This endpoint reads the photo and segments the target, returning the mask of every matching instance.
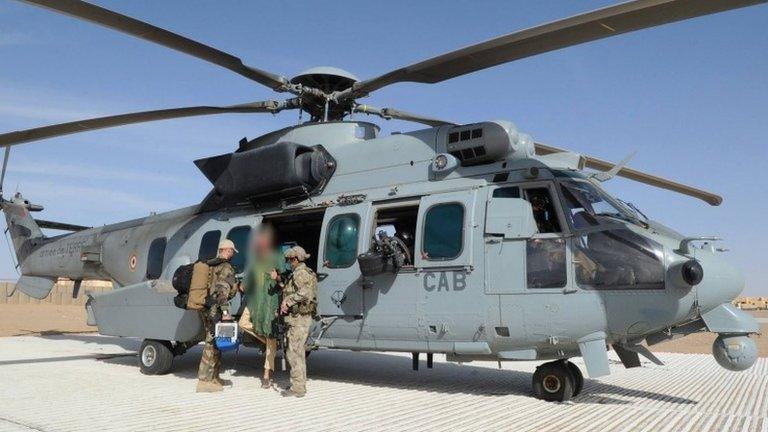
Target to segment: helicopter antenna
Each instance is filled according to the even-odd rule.
[[[601,182],[604,182],[609,180],[616,176],[634,157],[637,153],[637,149],[627,156],[617,164],[613,166],[610,170],[606,171],[602,171],[594,174],[591,177]]]

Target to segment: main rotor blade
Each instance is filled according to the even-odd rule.
[[[368,105],[356,105],[353,109],[354,112],[372,115],[376,115],[386,120],[395,119],[423,124],[434,127],[445,125],[455,125],[455,123],[438,119],[432,118],[397,110],[390,108],[379,108]]]
[[[278,91],[284,90],[289,83],[285,77],[245,65],[240,58],[193,40],[147,23],[80,0],[20,0],[110,28],[190,55],[228,69],[259,83]]]
[[[0,175],[0,198],[1,200],[3,195],[3,191],[4,179],[6,174],[7,166],[10,154],[10,150],[11,150],[10,146],[5,148],[4,156],[2,166],[2,171]]]
[[[616,175],[622,177],[659,188],[679,193],[700,199],[713,206],[717,206],[722,203],[723,198],[716,194],[699,189],[627,167],[622,167]],[[590,156],[583,155],[586,161],[585,166],[589,168],[601,171],[608,171],[614,167],[614,163]],[[566,150],[539,143],[535,143],[536,153],[539,155],[545,155],[554,153],[567,152]]]
[[[765,2],[767,0],[634,0],[502,36],[457,50],[389,72],[372,79],[355,83],[351,89],[341,93],[339,98],[359,97],[393,83],[404,82],[435,83],[509,62],[559,49],[642,29]]]
[[[286,109],[294,108],[298,106],[294,98],[284,102],[277,102],[272,100],[220,107],[212,106],[200,106],[157,110],[131,113],[83,120],[0,134],[0,147],[6,147],[33,141],[82,132],[131,124],[186,117],[230,113],[273,113]]]

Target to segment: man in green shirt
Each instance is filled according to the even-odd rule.
[[[244,291],[246,298],[246,307],[239,321],[239,325],[242,330],[250,334],[265,345],[265,358],[262,388],[270,389],[272,384],[271,375],[275,368],[275,357],[277,349],[278,325],[278,313],[281,291],[279,286],[280,274],[285,265],[282,255],[277,253],[274,242],[274,233],[270,227],[262,225],[254,232],[251,243],[251,250],[250,257],[244,280]]]

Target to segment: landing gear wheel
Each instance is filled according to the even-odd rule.
[[[582,373],[578,366],[573,363],[569,361],[565,361],[574,379],[574,383],[573,396],[574,397],[578,396],[581,392],[583,388],[584,382],[584,378]]]
[[[564,402],[569,400],[574,396],[575,379],[567,363],[563,361],[557,361],[544,364],[538,367],[533,375],[532,384],[533,390],[536,397],[548,401]]]
[[[170,342],[148,339],[143,341],[138,356],[139,364],[141,373],[148,375],[159,375],[168,373],[171,369],[174,355],[172,346]]]

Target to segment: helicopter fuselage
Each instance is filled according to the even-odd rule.
[[[757,331],[756,323],[728,303],[743,289],[743,279],[711,245],[693,246],[694,241],[652,221],[644,220],[637,211],[606,193],[598,182],[581,170],[580,156],[569,152],[535,157],[530,139],[507,122],[489,122],[457,127],[447,126],[377,138],[375,127],[369,123],[337,122],[292,128],[250,143],[252,148],[289,142],[326,148],[337,164],[332,178],[316,194],[204,211],[197,206],[36,242],[21,263],[23,275],[34,278],[110,279],[120,288],[88,303],[92,321],[106,334],[188,342],[199,336],[200,325],[195,313],[174,308],[167,282],[179,266],[215,255],[219,239],[231,238],[243,253],[235,257],[234,266],[245,269],[249,230],[263,222],[273,225],[282,244],[299,243],[312,253],[310,264],[319,273],[319,320],[313,333],[316,347],[368,350],[444,353],[457,362],[479,359],[538,360],[584,356],[591,376],[607,374],[606,344],[624,352],[646,354],[639,342],[651,344],[702,330],[740,337],[746,355],[724,366],[740,370],[752,364],[748,335]],[[399,266],[389,265],[377,274],[362,275],[356,256],[373,248],[379,232],[405,240],[408,259]],[[698,268],[682,268],[689,262],[698,263]]]

